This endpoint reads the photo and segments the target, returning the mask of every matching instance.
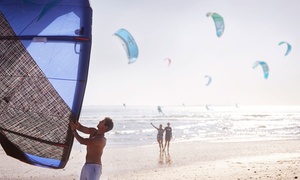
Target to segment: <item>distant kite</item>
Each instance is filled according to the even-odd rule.
[[[163,60],[168,61],[168,68],[170,66],[172,62],[170,58],[166,58]]]
[[[252,67],[255,68],[259,65],[261,66],[263,70],[264,78],[267,79],[269,74],[269,68],[266,62],[262,61],[256,61]]]
[[[132,35],[125,29],[120,29],[113,35],[116,35],[120,39],[125,50],[126,51],[128,60],[129,60],[128,64],[130,64],[136,61],[138,57],[139,54],[138,47]]]
[[[212,80],[211,76],[207,75],[205,75],[205,78],[208,78],[208,80],[206,84],[207,87],[211,82]]]
[[[290,44],[284,41],[280,42],[278,45],[286,44],[287,45],[287,49],[285,55],[286,56],[289,54],[292,48]]]
[[[205,15],[208,17],[210,17],[210,15],[213,19],[215,24],[216,32],[217,36],[220,37],[221,37],[224,31],[225,27],[223,17],[216,13],[213,13],[209,12]]]

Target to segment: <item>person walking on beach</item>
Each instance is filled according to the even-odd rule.
[[[151,123],[152,126],[157,129],[158,133],[157,134],[157,141],[159,144],[160,152],[163,148],[163,137],[164,129],[162,128],[162,124],[160,124],[159,128],[158,128]]]
[[[169,152],[170,139],[171,141],[172,135],[172,127],[171,129],[170,124],[168,121],[167,125],[168,126],[164,128],[165,133],[166,131],[165,136],[165,145],[163,150],[165,150],[165,149],[167,145],[167,149]]]
[[[99,180],[102,173],[102,165],[101,158],[103,151],[104,148],[106,144],[106,139],[104,136],[106,132],[110,131],[113,127],[114,125],[112,119],[106,116],[103,120],[99,121],[99,123],[96,128],[85,127],[78,122],[73,123],[75,122],[70,121],[69,124],[74,136],[80,144],[83,144],[87,146],[86,161],[81,171],[80,180]],[[76,130],[86,134],[89,134],[89,138],[84,138],[79,135]]]

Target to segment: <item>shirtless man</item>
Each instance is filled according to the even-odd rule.
[[[86,162],[82,169],[81,173],[80,180],[99,180],[102,173],[102,165],[101,158],[103,151],[104,148],[106,144],[106,139],[104,136],[105,132],[106,132],[110,131],[113,127],[113,122],[111,118],[107,117],[105,119],[101,120],[97,126],[97,128],[99,129],[86,127],[82,125],[78,122],[74,123],[71,120],[69,124],[73,133],[74,137],[77,139],[80,144],[83,144],[87,146]],[[76,130],[86,134],[89,134],[89,138],[84,138],[79,135]]]
[[[165,132],[166,132],[165,135],[165,145],[163,150],[165,150],[166,146],[169,153],[169,149],[170,141],[172,137],[172,127],[171,129],[170,124],[168,121],[167,125],[168,126],[164,128]]]

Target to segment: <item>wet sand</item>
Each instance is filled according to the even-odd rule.
[[[217,179],[239,180],[246,179],[300,179],[300,140],[289,140],[281,141],[273,140],[271,141],[233,142],[185,142],[171,143],[170,150],[162,153],[159,150],[158,145],[153,145],[138,147],[115,148],[108,145],[105,149],[102,160],[103,168],[101,180],[117,180],[121,179],[138,180],[185,179]],[[4,151],[0,148],[0,156],[1,160],[0,167],[0,180],[15,180],[19,179],[26,180],[40,180],[44,179],[53,180],[68,180],[79,179],[80,170],[84,162],[85,151],[83,145],[81,151],[74,149],[65,168],[58,170],[43,168],[25,164],[6,155]]]

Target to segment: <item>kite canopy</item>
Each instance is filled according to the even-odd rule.
[[[205,75],[205,78],[208,78],[206,85],[207,86],[211,83],[212,79],[211,76],[207,75]]]
[[[286,56],[289,54],[292,48],[290,44],[284,41],[280,42],[278,45],[286,44],[287,46],[286,52],[285,55]]]
[[[224,31],[225,27],[223,17],[216,13],[213,13],[209,12],[205,15],[208,17],[210,17],[210,15],[213,19],[215,24],[216,32],[217,36],[220,37],[221,37]]]
[[[113,34],[118,37],[120,39],[125,50],[127,55],[127,57],[129,61],[128,63],[130,64],[136,61],[138,57],[139,54],[138,47],[132,35],[125,29],[119,29],[118,31]]]
[[[163,60],[168,61],[168,67],[171,65],[172,61],[170,58],[166,58]]]
[[[255,68],[259,65],[261,66],[263,70],[264,78],[267,79],[269,74],[269,68],[267,63],[263,61],[256,61],[252,67]]]
[[[3,148],[8,155],[26,163],[38,166],[53,168],[63,168],[68,161],[73,142],[73,135],[68,124],[70,120],[77,121],[79,117],[87,81],[91,44],[92,10],[88,0],[1,0],[0,7],[0,42],[1,46],[0,59],[0,141]]]

